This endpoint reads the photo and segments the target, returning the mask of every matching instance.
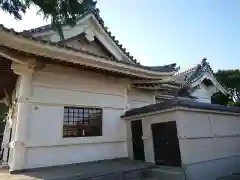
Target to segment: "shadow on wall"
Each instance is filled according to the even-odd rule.
[[[4,119],[5,119],[8,108],[4,103],[0,103],[0,145],[2,143],[3,133],[4,133],[5,123]]]

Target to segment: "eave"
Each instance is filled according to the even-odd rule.
[[[65,46],[61,46],[56,43],[48,42],[44,41],[18,33],[12,30],[7,29],[1,25],[0,30],[0,45],[14,49],[23,52],[29,53],[48,58],[57,59],[57,60],[75,64],[79,64],[91,67],[104,69],[121,73],[128,75],[133,75],[140,78],[151,79],[161,79],[164,77],[171,76],[176,72],[163,72],[155,71],[148,69],[143,66],[136,65],[134,64],[116,60],[115,61],[107,59],[104,57],[99,56],[83,51],[74,49],[70,47]]]
[[[101,31],[105,36],[106,39],[116,48],[121,52],[122,56],[124,56],[127,60],[128,58],[129,63],[138,64],[137,60],[131,55],[130,54],[119,42],[111,33],[105,25],[103,20],[100,16],[99,13],[99,9],[95,8],[87,11],[82,15],[79,18],[78,16],[77,25],[87,20],[88,19],[96,25]],[[31,35],[39,37],[47,34],[49,34],[47,35],[57,33],[52,29],[52,25],[50,24],[40,27],[31,29],[23,32],[24,33],[33,34]],[[63,24],[63,30],[71,28],[65,24]]]

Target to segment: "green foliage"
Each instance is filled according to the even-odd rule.
[[[240,100],[236,100],[238,101],[234,102],[234,106],[240,107]]]
[[[221,93],[217,93],[212,96],[212,103],[224,105],[228,105],[239,106],[240,102],[240,70],[220,70],[215,73],[215,75],[216,77],[219,82],[226,87],[229,93],[229,95],[224,95]]]
[[[211,98],[211,100],[212,104],[216,104],[225,105],[225,106],[229,104],[229,102],[232,102],[232,100],[230,96],[225,95],[220,92],[218,92],[214,94]]]
[[[58,32],[62,40],[64,37],[61,26],[62,24],[66,24],[70,26],[75,26],[77,17],[79,16],[88,10],[88,9],[95,8],[96,2],[92,0],[0,0],[0,9],[1,9],[6,12],[15,17],[15,19],[20,20],[22,19],[22,15],[31,7],[29,6],[34,6],[38,8],[39,12],[38,13],[42,14],[44,18],[51,18],[52,25],[54,29]]]
[[[220,83],[226,86],[228,91],[229,91],[230,97],[232,99],[235,101],[239,99],[240,99],[240,70],[238,69],[236,70],[220,70],[216,73],[215,74],[216,77]]]
[[[240,100],[238,100],[234,102],[230,102],[229,105],[233,106],[240,107]]]

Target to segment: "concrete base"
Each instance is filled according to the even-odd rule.
[[[185,170],[187,178],[187,180],[204,180],[202,179],[211,180],[216,180],[216,179],[224,176],[229,175],[233,173],[240,173],[240,156],[236,156],[234,157],[226,158],[208,161],[194,164],[186,165],[185,166]]]
[[[183,169],[179,167],[162,166],[158,166],[156,167],[151,169],[146,173],[148,173],[147,176],[149,177],[156,178],[162,180],[185,180],[185,174]]]
[[[46,168],[31,169],[30,171],[23,171],[18,174],[11,174],[5,169],[0,169],[0,179],[9,180],[14,180],[18,179],[25,180],[34,180],[32,179],[38,180],[42,179],[47,180],[77,180],[75,179],[82,180],[137,180],[142,179],[145,171],[148,171],[149,168],[155,167],[155,164],[147,163],[139,161],[134,161],[126,159],[115,159],[113,160],[105,160],[96,162],[92,162],[76,164],[63,166],[50,167]]]

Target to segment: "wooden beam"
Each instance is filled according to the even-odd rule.
[[[23,53],[21,53],[15,50],[12,50],[6,47],[2,46],[0,46],[0,56],[1,56],[12,61],[20,64],[29,65],[33,64],[36,62],[32,59],[34,58],[30,58],[26,55],[23,55]]]

